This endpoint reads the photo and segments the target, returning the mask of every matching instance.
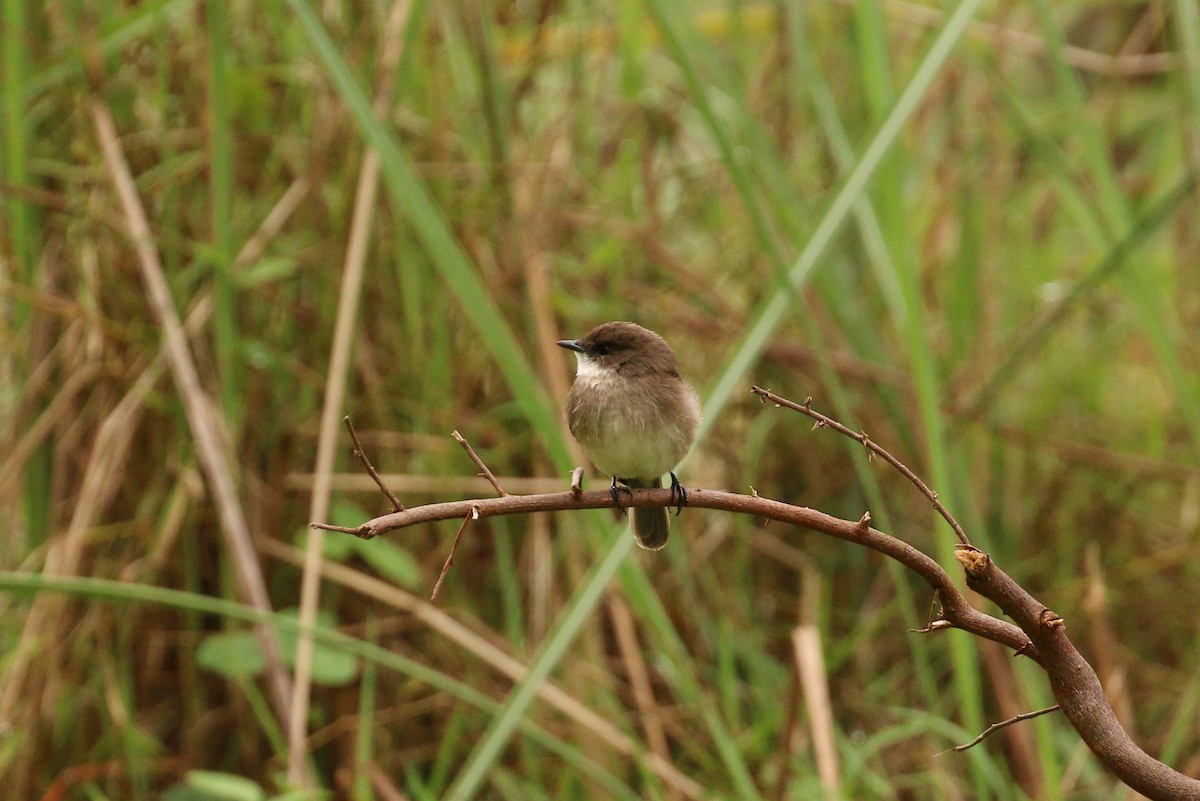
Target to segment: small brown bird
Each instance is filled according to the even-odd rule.
[[[577,374],[567,398],[566,410],[570,430],[599,471],[611,476],[613,496],[620,503],[618,481],[630,489],[662,487],[661,475],[668,472],[687,454],[694,440],[702,416],[696,391],[678,373],[676,355],[664,339],[654,332],[630,322],[609,322],[596,327],[582,339],[558,341],[558,345],[576,352]],[[640,547],[657,551],[666,545],[670,520],[669,511],[664,507],[634,508],[631,527]],[[672,498],[678,498],[677,512],[687,500],[685,491],[671,471]]]

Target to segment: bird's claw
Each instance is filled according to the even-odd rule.
[[[622,483],[618,484],[619,479],[615,475],[611,482],[610,493],[614,502],[621,511],[623,516],[626,512],[626,508],[621,501],[621,492],[623,491],[629,494],[630,498],[632,499],[633,494],[631,489]]]
[[[676,504],[676,516],[679,516],[683,507],[687,504],[687,494],[686,490],[673,472],[671,472],[670,497],[671,503]]]

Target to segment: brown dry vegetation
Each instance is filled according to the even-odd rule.
[[[1007,571],[1061,613],[1139,744],[1184,772],[1200,775],[1200,567],[1200,237],[1190,175],[1200,163],[1200,24],[1192,2],[985,4],[960,31],[953,10],[898,3],[564,4],[57,2],[3,1],[3,221],[0,246],[0,774],[10,798],[199,798],[240,775],[273,796],[287,787],[288,734],[276,683],[262,672],[245,588],[256,576],[275,610],[300,606],[308,520],[355,524],[387,508],[352,458],[338,418],[352,414],[372,459],[405,504],[491,493],[448,432],[459,429],[511,493],[562,488],[575,458],[557,411],[573,366],[552,343],[609,319],[634,319],[665,334],[706,402],[706,432],[680,475],[689,486],[748,491],[855,519],[862,515],[948,564],[952,536],[913,489],[850,443],[751,398],[751,383],[817,404],[906,459]],[[1055,715],[1013,727],[964,755],[931,756],[1007,716],[1048,705],[1039,672],[964,634],[918,637],[931,601],[918,582],[865,551],[755,520],[690,509],[663,554],[638,554],[605,514],[485,520],[468,530],[436,607],[426,603],[456,526],[429,526],[367,543],[327,536],[320,596],[322,640],[303,726],[309,758],[291,771],[346,798],[816,798],[835,777],[845,798],[1114,798],[1120,791]],[[99,120],[109,113],[140,204],[202,389],[188,391],[169,355]],[[526,668],[549,668],[517,731],[487,740]],[[259,564],[240,556],[204,448],[219,454]],[[851,170],[887,133],[907,87],[916,101],[889,150],[861,176]],[[338,426],[331,495],[317,457],[329,421]],[[820,652],[830,704],[796,665]],[[959,43],[922,74],[940,36]]]

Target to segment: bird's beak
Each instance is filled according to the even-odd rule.
[[[556,343],[558,346],[581,353],[585,350],[578,340],[561,340]]]

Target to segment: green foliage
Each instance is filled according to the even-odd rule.
[[[259,676],[265,667],[264,659],[255,634],[249,631],[230,631],[207,636],[200,644],[195,653],[195,659],[199,666],[229,678],[241,678]]]
[[[186,777],[187,792],[176,793],[172,798],[177,796],[185,801],[203,799],[207,801],[266,801],[267,795],[257,783],[245,778],[234,775],[209,771],[190,770]]]
[[[458,428],[502,479],[564,478],[574,462],[558,408],[572,366],[550,343],[608,319],[635,319],[665,334],[706,402],[703,437],[680,472],[686,484],[756,492],[855,519],[862,515],[951,565],[949,533],[912,489],[855,446],[748,396],[751,382],[814,405],[886,445],[934,486],[980,545],[1066,619],[1147,749],[1180,766],[1199,747],[1200,659],[1194,620],[1200,441],[1200,236],[1195,179],[1200,133],[1200,14],[1193,3],[822,3],[410,4],[401,27],[392,26],[393,3],[0,2],[0,443],[0,721],[0,774],[11,797],[37,797],[57,780],[69,798],[286,798],[284,732],[267,701],[254,613],[242,605],[220,524],[87,109],[94,99],[111,109],[180,316],[194,316],[188,342],[227,443],[275,608],[298,603],[317,440],[360,180],[371,149],[379,163],[344,405],[389,484],[407,506],[473,494],[454,482],[476,471],[446,434]],[[815,535],[685,510],[666,552],[642,555],[606,513],[481,520],[468,527],[435,610],[425,604],[457,525],[422,526],[372,541],[326,535],[308,732],[316,794],[382,798],[381,775],[411,798],[812,798],[822,794],[790,634],[802,616],[822,634],[844,798],[1112,798],[1112,784],[1062,719],[1042,716],[961,755],[932,756],[998,719],[1052,702],[1040,672],[961,635],[909,635],[929,618],[928,590],[894,565]],[[351,527],[387,508],[372,487],[337,483],[328,522]],[[272,617],[291,665],[298,626],[293,612]],[[362,478],[345,442],[335,470]],[[622,638],[620,603],[632,617],[636,645]]]
[[[257,636],[252,631],[228,631],[207,636],[201,641],[195,656],[198,665],[228,678],[235,679],[259,676],[264,671],[265,663]],[[318,645],[314,647],[312,662],[313,683],[331,686],[342,686],[354,681],[358,672],[358,660],[341,652]],[[288,665],[294,667],[297,643],[295,635],[285,631],[280,637],[283,658]],[[318,615],[318,623],[328,629],[332,624],[332,613],[322,610]],[[295,609],[289,613],[298,618]]]

